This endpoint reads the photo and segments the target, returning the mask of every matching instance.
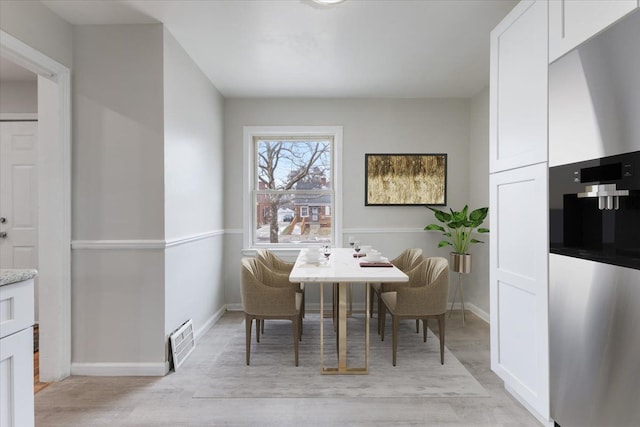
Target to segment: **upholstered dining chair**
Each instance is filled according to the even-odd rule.
[[[392,330],[393,366],[396,366],[399,325],[401,319],[410,319],[423,320],[423,341],[427,341],[427,333],[428,319],[433,318],[438,319],[441,363],[444,364],[445,322],[445,315],[447,307],[449,284],[449,274],[448,261],[441,257],[425,258],[420,265],[408,272],[409,280],[408,286],[399,288],[395,291],[382,293],[380,297],[382,302],[382,311],[379,315],[381,320],[381,327],[380,332],[381,340],[384,340],[385,319],[387,310],[392,316]]]
[[[405,250],[397,257],[390,261],[393,265],[405,273],[406,273],[414,268],[422,262],[422,249],[418,248],[411,248]],[[407,286],[407,282],[391,282],[389,283],[372,283],[371,287],[373,291],[370,300],[370,316],[373,317],[373,304],[374,296],[376,296],[378,300],[378,333],[380,333],[380,317],[381,303],[380,296],[382,293],[394,291],[401,287]]]
[[[289,275],[295,263],[284,261],[272,252],[266,249],[258,249],[256,252],[256,257],[271,269],[279,273]],[[296,286],[298,291],[302,297],[302,305],[301,307],[302,317],[305,317],[305,302],[304,283],[299,283],[297,284],[291,284]]]
[[[295,365],[298,366],[298,354],[299,340],[301,339],[302,323],[301,309],[302,297],[290,283],[283,281],[279,274],[275,273],[256,258],[244,257],[241,262],[242,266],[241,297],[245,314],[246,334],[246,364],[250,365],[251,332],[253,320],[256,319],[256,341],[260,343],[260,322],[266,319],[283,319],[292,321],[295,361]]]

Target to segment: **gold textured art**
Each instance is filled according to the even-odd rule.
[[[446,205],[447,154],[365,154],[365,205],[370,206],[428,205]]]

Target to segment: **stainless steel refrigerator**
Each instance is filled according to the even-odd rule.
[[[551,65],[549,71],[549,229],[550,244],[549,267],[550,388],[551,418],[562,427],[640,427],[640,13],[636,12]]]

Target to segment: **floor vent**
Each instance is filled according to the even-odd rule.
[[[173,365],[174,370],[177,370],[187,358],[189,355],[195,348],[195,343],[193,327],[193,321],[190,319],[184,323],[170,335],[170,339]]]

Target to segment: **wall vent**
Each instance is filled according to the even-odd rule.
[[[192,319],[189,319],[180,326],[180,327],[170,334],[170,339],[174,371],[177,370],[195,348],[195,343]]]

